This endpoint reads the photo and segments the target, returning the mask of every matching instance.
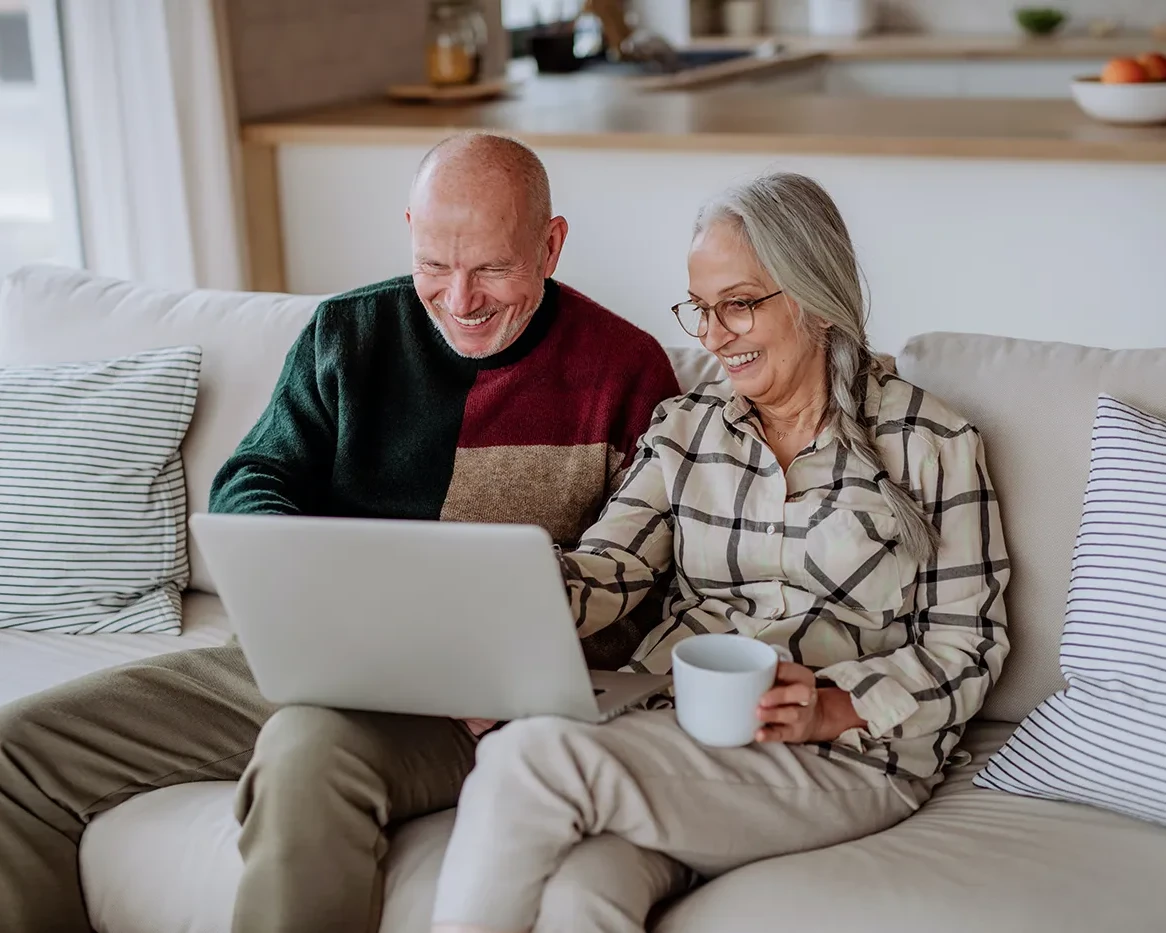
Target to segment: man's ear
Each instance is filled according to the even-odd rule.
[[[561,216],[556,216],[549,222],[546,234],[547,255],[543,273],[544,278],[550,278],[557,267],[568,232],[568,224],[565,218]]]

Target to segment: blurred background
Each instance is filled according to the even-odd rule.
[[[403,214],[411,171],[427,148],[454,130],[497,129],[529,142],[549,166],[555,199],[573,228],[561,276],[662,338],[675,340],[665,308],[684,292],[688,230],[700,200],[736,179],[775,168],[807,172],[827,184],[848,217],[873,293],[872,333],[886,347],[922,330],[955,329],[1113,345],[1166,342],[1166,315],[1148,313],[1166,289],[1166,267],[1159,261],[1166,189],[1166,0],[778,0],[0,0],[0,275],[30,261],[52,261],[169,286],[332,292],[409,270],[410,254]]]
[[[67,109],[55,16],[38,23],[39,65],[34,72],[32,26],[25,0],[0,0],[0,274],[33,260],[52,260],[75,265],[81,260],[67,127]]]

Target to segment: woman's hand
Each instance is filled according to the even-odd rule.
[[[783,662],[778,665],[775,686],[761,697],[757,711],[758,718],[763,724],[756,733],[757,742],[778,741],[790,744],[832,741],[849,729],[865,727],[867,723],[855,713],[849,693],[837,687],[822,688],[816,687],[816,677],[809,668],[795,663]]]

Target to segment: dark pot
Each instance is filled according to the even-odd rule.
[[[578,70],[582,65],[582,61],[574,56],[574,36],[573,31],[561,34],[535,35],[530,38],[530,51],[536,61],[539,71],[543,73],[568,73]]]

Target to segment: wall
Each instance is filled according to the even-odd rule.
[[[990,34],[1014,31],[1013,9],[1026,4],[1018,0],[880,0],[883,23],[889,28],[945,33]],[[1144,32],[1156,24],[1166,22],[1166,2],[1159,0],[1044,0],[1030,4],[1055,6],[1069,13],[1071,29],[1084,30],[1090,20],[1101,18],[1116,20],[1126,30]],[[797,33],[806,31],[808,0],[763,0],[766,6],[769,29]]]
[[[389,84],[423,81],[427,4],[418,0],[223,0],[239,118],[244,121],[286,112],[382,94]],[[483,5],[493,38],[485,66],[486,75],[498,75],[504,70],[508,44],[501,26],[501,0],[484,0]]]
[[[809,156],[781,157],[594,150],[541,150],[550,173],[556,208],[572,225],[559,276],[672,345],[686,341],[667,309],[687,291],[685,260],[692,221],[699,203],[721,186],[768,168],[802,171],[820,179],[834,195],[850,225],[873,298],[870,332],[877,348],[896,351],[912,334],[937,330],[976,332],[1113,347],[1166,347],[1166,263],[1161,262],[1162,219],[1166,214],[1166,166]],[[289,146],[280,149],[279,163],[289,288],[300,293],[343,290],[409,270],[409,235],[403,218],[409,181],[424,148]]]

